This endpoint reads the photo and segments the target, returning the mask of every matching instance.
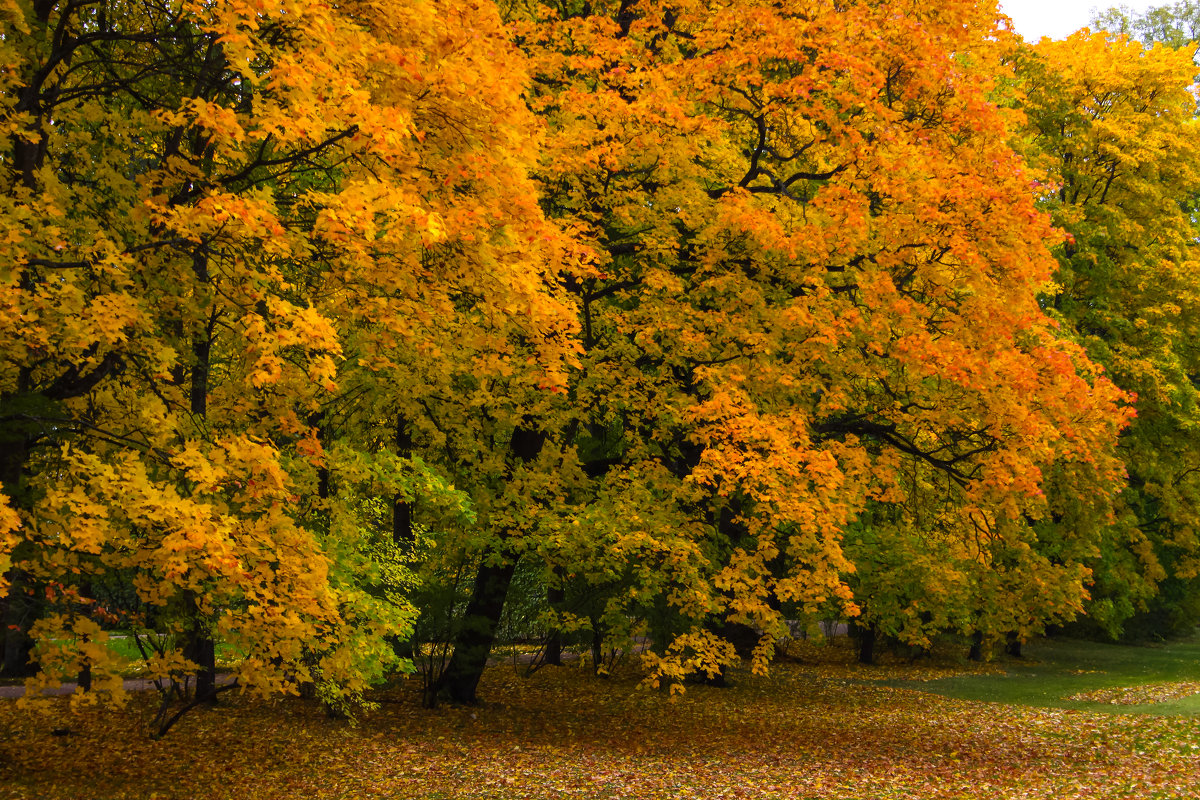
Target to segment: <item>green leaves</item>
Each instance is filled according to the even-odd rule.
[[[1136,416],[1122,440],[1120,452],[1129,477],[1094,566],[1096,623],[1115,636],[1124,618],[1146,605],[1169,573],[1187,574],[1194,547],[1192,528],[1200,490],[1190,471],[1196,455],[1196,339],[1200,308],[1194,221],[1187,209],[1200,182],[1192,85],[1194,70],[1190,49],[1151,48],[1103,33],[1077,34],[1062,42],[1044,42],[1021,57],[1021,71],[1027,83],[1031,162],[1046,170],[1058,192],[1044,195],[1042,203],[1069,238],[1056,251],[1060,266],[1055,278],[1056,289],[1043,300],[1050,313],[1063,321],[1065,332],[1085,347],[1116,384],[1135,398]]]

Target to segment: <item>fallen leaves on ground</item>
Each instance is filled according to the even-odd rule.
[[[143,692],[123,711],[69,710],[66,699],[55,699],[42,713],[0,703],[0,797],[63,800],[270,798],[748,798],[1088,798],[1194,798],[1200,794],[1200,722],[1191,718],[1108,715],[971,702],[817,675],[808,664],[778,664],[768,679],[738,673],[731,688],[692,686],[682,697],[638,690],[633,675],[599,680],[577,667],[546,668],[525,679],[507,665],[490,669],[481,688],[483,707],[421,710],[416,679],[380,695],[381,707],[354,726],[327,718],[316,704],[296,699],[271,703],[233,696],[216,708],[193,712],[163,741],[148,740],[145,727],[153,697]],[[51,730],[66,726],[70,734],[54,736]]]
[[[1128,687],[1113,687],[1078,693],[1064,698],[1068,700],[1118,705],[1144,705],[1161,703],[1186,697],[1200,693],[1200,682],[1181,681],[1153,683]]]

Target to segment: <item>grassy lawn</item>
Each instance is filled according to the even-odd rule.
[[[921,682],[920,689],[954,698],[1088,711],[1167,715],[1200,715],[1200,642],[1181,642],[1158,646],[1133,647],[1068,640],[1046,640],[1025,647],[1025,659],[1002,661],[1002,673],[957,675]],[[891,681],[894,686],[914,685],[909,681]],[[1087,694],[1094,695],[1088,699],[1072,700],[1066,699]],[[1190,693],[1171,699],[1172,690]],[[1113,691],[1131,687],[1143,687],[1142,691]]]
[[[417,680],[379,695],[380,707],[353,726],[327,718],[314,703],[294,699],[266,702],[230,695],[218,708],[194,711],[164,741],[149,741],[144,727],[153,697],[141,693],[124,711],[70,710],[67,699],[54,699],[38,710],[0,704],[0,798],[81,799],[346,798],[428,799],[439,798],[837,798],[847,800],[949,798],[1054,798],[1156,800],[1200,797],[1200,722],[1187,700],[1147,707],[1062,701],[1063,694],[1199,679],[1200,665],[1194,645],[1131,649],[1059,642],[1029,648],[1029,662],[968,669],[954,663],[860,667],[850,662],[848,648],[811,647],[797,651],[764,679],[738,673],[729,689],[693,686],[681,697],[637,689],[632,675],[597,681],[579,667],[548,668],[522,679],[508,664],[490,669],[480,690],[488,702],[478,708],[419,709]],[[66,726],[70,734],[53,736],[52,729]]]

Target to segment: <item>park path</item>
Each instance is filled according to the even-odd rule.
[[[152,690],[156,688],[155,683],[151,680],[134,678],[124,680],[124,687],[127,692]],[[60,696],[73,694],[77,687],[77,682],[65,682],[61,686],[44,690],[41,696]],[[25,687],[21,685],[0,686],[0,699],[15,699],[23,697],[25,693]],[[227,673],[219,673],[216,681],[220,685],[226,685],[232,682],[233,676]]]

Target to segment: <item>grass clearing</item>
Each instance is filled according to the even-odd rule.
[[[1185,686],[1200,680],[1200,643],[1189,641],[1150,646],[1126,646],[1065,639],[1039,641],[1026,647],[1024,659],[1006,659],[998,663],[1002,671],[959,674],[922,681],[918,687],[912,680],[891,680],[890,685],[913,688],[961,699],[1105,713],[1168,715],[1198,715],[1200,711],[1200,686]],[[1069,698],[1094,694],[1098,700],[1074,700]],[[1187,692],[1182,697],[1169,698],[1178,691]],[[1142,687],[1145,691],[1120,691]]]

